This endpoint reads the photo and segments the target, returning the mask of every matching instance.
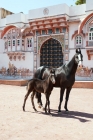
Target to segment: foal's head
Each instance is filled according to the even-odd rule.
[[[81,48],[77,49],[76,50],[75,59],[75,63],[79,65],[79,66],[82,65],[83,60],[83,56],[80,49]]]
[[[54,85],[55,83],[55,70],[51,69],[53,70],[50,70],[50,73],[49,78]]]

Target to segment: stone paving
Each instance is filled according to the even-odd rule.
[[[31,105],[30,96],[29,96],[27,101],[26,104],[26,112],[22,112],[22,106],[24,98],[24,96],[26,93],[26,87],[24,86],[22,87],[18,86],[4,85],[0,85],[0,140],[53,140],[93,140],[93,89],[79,89],[73,88],[71,92],[68,104],[68,109],[70,110],[68,114],[65,113],[64,109],[65,93],[64,96],[62,107],[62,111],[59,115],[57,111],[59,100],[60,91],[59,88],[54,88],[50,98],[50,106],[52,115],[46,115],[43,110],[39,109],[37,105],[36,98],[35,100],[35,104],[38,111],[39,112],[35,113]],[[45,102],[45,97],[46,96],[42,95],[43,105]]]

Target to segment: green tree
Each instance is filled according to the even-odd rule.
[[[78,0],[74,3],[77,5],[80,5],[86,3],[86,0]]]

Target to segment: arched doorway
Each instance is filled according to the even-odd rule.
[[[63,63],[63,58],[62,47],[60,43],[58,43],[60,42],[56,40],[52,38],[48,40],[42,45],[40,57],[40,66],[47,66],[56,68],[61,66]]]

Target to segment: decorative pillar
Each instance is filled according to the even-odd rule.
[[[86,46],[88,46],[88,33],[86,33]]]
[[[64,36],[65,36],[65,41],[64,39],[65,43],[64,53],[64,57],[65,61],[69,61],[69,48],[68,47],[69,43],[68,36],[68,32],[66,32]]]
[[[34,39],[34,43],[32,44],[34,44],[33,48],[34,48],[33,54],[33,58],[34,62],[33,71],[35,72],[37,68],[37,37],[35,33]]]

